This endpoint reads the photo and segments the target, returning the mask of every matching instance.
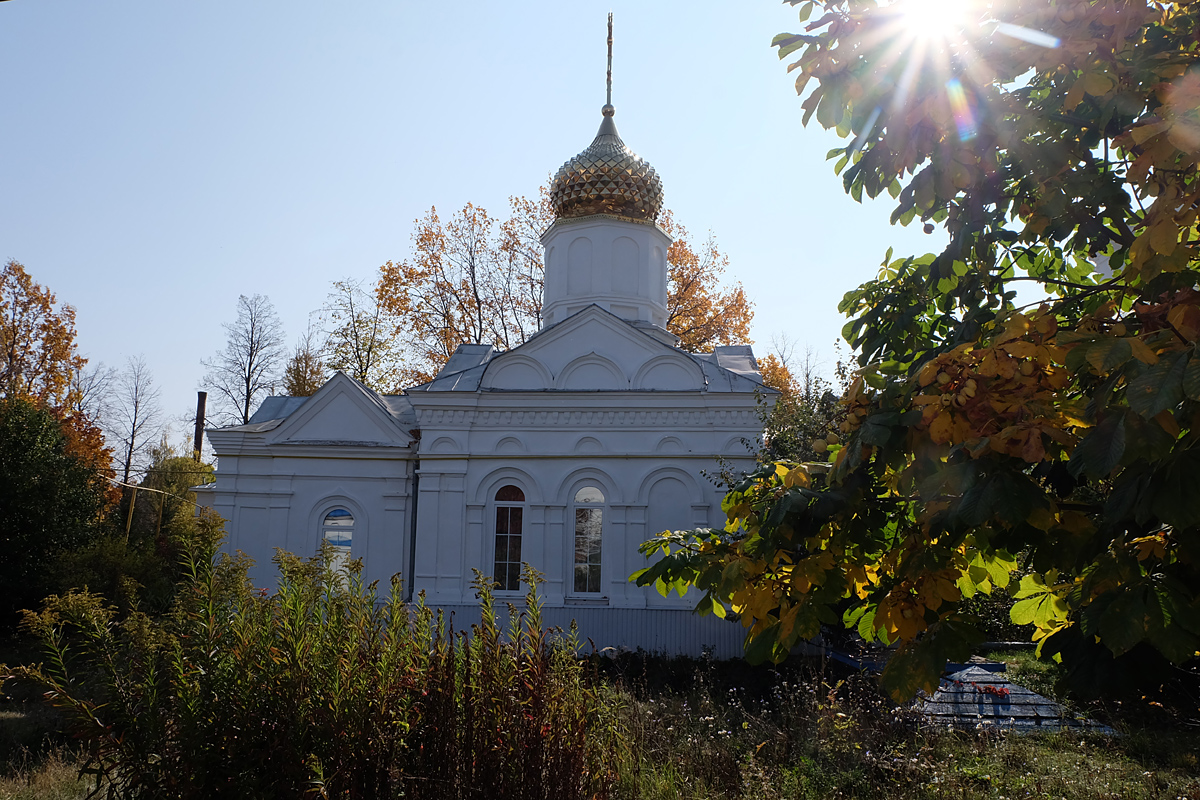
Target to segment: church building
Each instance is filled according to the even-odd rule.
[[[665,597],[630,582],[629,575],[647,564],[637,545],[661,531],[723,525],[722,493],[704,474],[717,471],[719,458],[738,470],[752,467],[750,447],[762,436],[755,393],[767,393],[750,346],[717,347],[710,355],[685,352],[667,329],[667,251],[672,239],[656,224],[664,196],[658,173],[628,148],[617,133],[610,101],[594,142],[558,170],[550,192],[556,219],[544,235],[545,279],[542,328],[526,342],[504,353],[488,345],[461,345],[433,381],[397,395],[381,395],[339,372],[311,397],[269,397],[248,424],[207,431],[219,460],[215,483],[197,490],[201,501],[226,519],[227,548],[253,556],[257,585],[272,586],[274,549],[312,555],[327,540],[342,558],[362,558],[365,578],[385,584],[398,573],[408,595],[423,591],[428,605],[454,612],[457,629],[478,619],[472,570],[494,577],[500,603],[521,599],[520,565],[526,561],[543,574],[546,624],[566,627],[574,620],[585,645],[698,655],[706,648],[723,658],[740,654],[744,632],[739,624],[693,614],[694,598]]]

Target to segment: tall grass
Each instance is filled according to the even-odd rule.
[[[490,580],[477,578],[483,622],[459,633],[421,602],[406,606],[395,580],[381,600],[375,584],[363,584],[360,564],[338,573],[324,556],[306,560],[282,553],[277,559],[281,577],[278,592],[258,591],[247,581],[246,561],[199,552],[186,557],[187,579],[172,613],[159,622],[136,612],[121,619],[99,597],[81,591],[49,599],[41,614],[28,613],[26,623],[46,647],[45,664],[11,670],[11,676],[41,685],[54,705],[68,713],[74,732],[86,746],[84,772],[109,798],[375,798],[404,796],[438,798],[605,798],[614,780],[619,720],[612,693],[593,680],[570,646],[551,639],[542,627],[537,573],[525,570],[529,590],[524,609],[502,624],[495,613]]]

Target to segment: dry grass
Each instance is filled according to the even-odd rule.
[[[78,765],[73,757],[60,751],[55,751],[39,759],[32,759],[23,765],[19,763],[11,764],[6,776],[0,776],[0,800],[79,800],[88,794],[89,784],[78,777]]]
[[[628,659],[613,666],[611,678],[622,688],[629,738],[618,796],[672,800],[843,798],[1068,798],[1139,798],[1200,800],[1200,733],[1180,729],[1132,730],[1116,738],[1073,733],[1026,735],[922,730],[910,716],[891,708],[868,678],[809,661],[779,669],[758,669],[738,664],[692,664],[692,674],[668,664]],[[1053,685],[1045,674],[1040,690]],[[1041,668],[1025,665],[1031,675]]]

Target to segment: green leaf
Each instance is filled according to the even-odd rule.
[[[1174,453],[1154,475],[1151,483],[1154,493],[1152,504],[1153,513],[1162,521],[1179,528],[1186,528],[1200,523],[1200,447]]]
[[[761,664],[774,657],[780,631],[780,622],[775,622],[756,636],[747,635],[745,646],[745,656],[748,662],[753,665]]]
[[[809,2],[805,2],[801,7],[799,11],[799,19],[802,23],[809,19],[814,8],[814,3],[810,0]]]
[[[1035,624],[1039,627],[1051,627],[1051,623],[1065,619],[1069,611],[1069,606],[1046,585],[1042,577],[1035,574],[1024,576],[1020,582],[1019,589],[1015,597],[1018,601],[1013,606],[1010,612],[1011,621],[1019,625]]]
[[[1110,603],[1100,619],[1100,635],[1103,643],[1116,655],[1120,655],[1128,651],[1145,638],[1147,631],[1145,622],[1147,613],[1146,606],[1139,592],[1127,589]]]
[[[1182,380],[1182,387],[1186,396],[1194,400],[1200,400],[1200,358],[1197,358],[1194,351],[1190,358]]]
[[[1096,427],[1092,428],[1072,453],[1069,464],[1070,472],[1078,477],[1083,473],[1100,478],[1106,478],[1120,462],[1126,448],[1126,437],[1123,414],[1108,414]]]
[[[1126,391],[1126,395],[1129,405],[1143,417],[1150,418],[1165,410],[1175,408],[1184,398],[1183,378],[1188,361],[1186,352],[1181,352],[1165,355],[1130,384]]]
[[[897,704],[907,702],[920,691],[932,694],[937,688],[948,660],[967,661],[984,637],[979,631],[963,622],[952,620],[942,620],[932,625],[921,639],[903,643],[888,662],[880,678],[881,686]]]
[[[1106,338],[1098,341],[1087,349],[1087,361],[1102,374],[1106,374],[1125,364],[1133,355],[1132,347],[1126,339],[1120,338]]]

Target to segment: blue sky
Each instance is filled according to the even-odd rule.
[[[188,414],[204,371],[199,361],[221,348],[239,293],[269,295],[293,342],[337,278],[372,279],[381,262],[407,257],[413,220],[434,204],[444,214],[471,202],[501,214],[510,195],[532,194],[560,164],[591,143],[604,99],[606,13],[616,13],[614,102],[622,138],[661,173],[668,206],[696,236],[712,229],[756,307],[753,335],[760,355],[778,333],[811,345],[830,366],[842,319],[835,308],[843,293],[873,276],[888,246],[903,254],[940,249],[942,235],[888,226],[888,198],[860,205],[844,195],[824,153],[841,142],[815,125],[805,130],[791,79],[768,44],[775,33],[799,28],[793,9],[774,0],[498,2],[312,2],[308,0],[186,3],[169,0],[14,0],[0,4],[0,258],[21,260],[39,282],[76,307],[80,349],[88,358],[120,366],[129,355],[144,354],[160,386],[166,414]]]

